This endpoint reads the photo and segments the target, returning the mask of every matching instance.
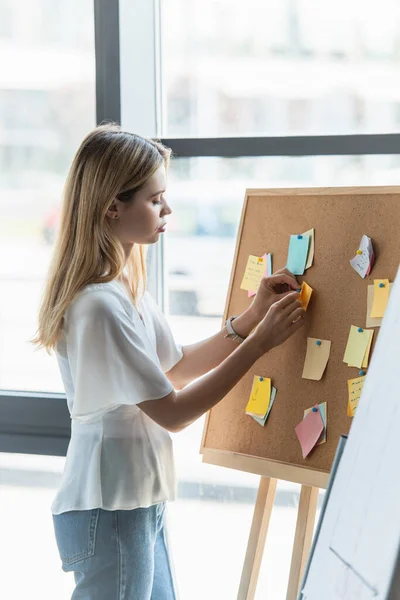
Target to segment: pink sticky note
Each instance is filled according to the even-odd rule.
[[[265,260],[266,260],[266,267],[264,275],[264,277],[266,277],[270,275],[268,269],[268,265],[267,254],[265,254],[261,257]],[[248,296],[249,298],[255,296],[256,294],[256,292],[252,291],[248,291]]]
[[[306,458],[318,441],[324,428],[323,420],[317,405],[317,411],[311,410],[305,418],[295,427],[295,431],[300,443],[302,450],[303,458]]]

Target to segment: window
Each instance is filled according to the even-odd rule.
[[[55,3],[43,0],[33,3],[26,0],[16,3],[0,0],[0,13],[8,16],[0,28],[0,50],[2,67],[0,77],[0,111],[2,115],[2,124],[0,132],[0,203],[2,214],[0,225],[0,387],[10,389],[52,391],[63,391],[55,360],[42,351],[37,353],[28,341],[36,331],[38,305],[50,258],[59,216],[59,210],[65,177],[74,153],[83,136],[95,125],[95,76],[93,2],[73,0],[59,0]],[[3,31],[6,22],[8,31]]]
[[[310,135],[399,132],[400,124],[397,107],[400,96],[400,88],[397,83],[399,62],[398,45],[400,6],[395,0],[384,0],[379,4],[369,1],[330,0],[322,3],[317,0],[250,0],[245,3],[233,3],[228,0],[169,0],[163,3],[163,60],[166,103],[166,118],[163,131],[164,137],[193,137],[267,135]]]

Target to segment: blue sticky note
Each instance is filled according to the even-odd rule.
[[[276,396],[277,390],[275,387],[271,386],[271,395],[268,410],[264,417],[262,418],[257,417],[253,415],[251,415],[260,425],[264,426],[267,420],[269,415]]]
[[[301,235],[301,237],[297,235],[291,235],[290,239],[287,263],[286,268],[295,275],[303,275],[307,261],[310,239],[310,235]]]

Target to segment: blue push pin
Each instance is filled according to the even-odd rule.
[[[299,288],[295,291],[298,293],[302,292],[301,291],[301,288]]]
[[[362,369],[359,373],[360,376],[364,376],[365,374],[365,373]]]
[[[312,410],[312,412],[316,412],[319,410],[315,407],[313,407]]]
[[[381,288],[386,287],[383,285],[385,284],[381,282],[380,284],[379,282],[379,287]]]
[[[262,382],[263,381],[263,377],[259,377],[259,381]]]
[[[297,239],[301,240],[299,239],[302,239],[303,236],[302,235],[298,235],[297,238]]]
[[[317,346],[321,346],[321,344],[322,344],[320,340],[317,340],[316,343]]]
[[[358,329],[358,333],[359,331],[360,333],[364,331],[363,330],[360,326]]]

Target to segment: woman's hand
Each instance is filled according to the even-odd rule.
[[[265,316],[259,324],[252,335],[259,346],[261,354],[264,354],[276,346],[281,344],[303,326],[304,322],[304,311],[299,300],[299,294],[295,292],[287,293],[272,305]]]
[[[300,287],[298,282],[291,272],[285,268],[278,271],[274,274],[268,277],[264,277],[261,281],[256,295],[250,307],[251,310],[259,321],[264,318],[271,306],[285,296],[288,292],[292,292]]]

